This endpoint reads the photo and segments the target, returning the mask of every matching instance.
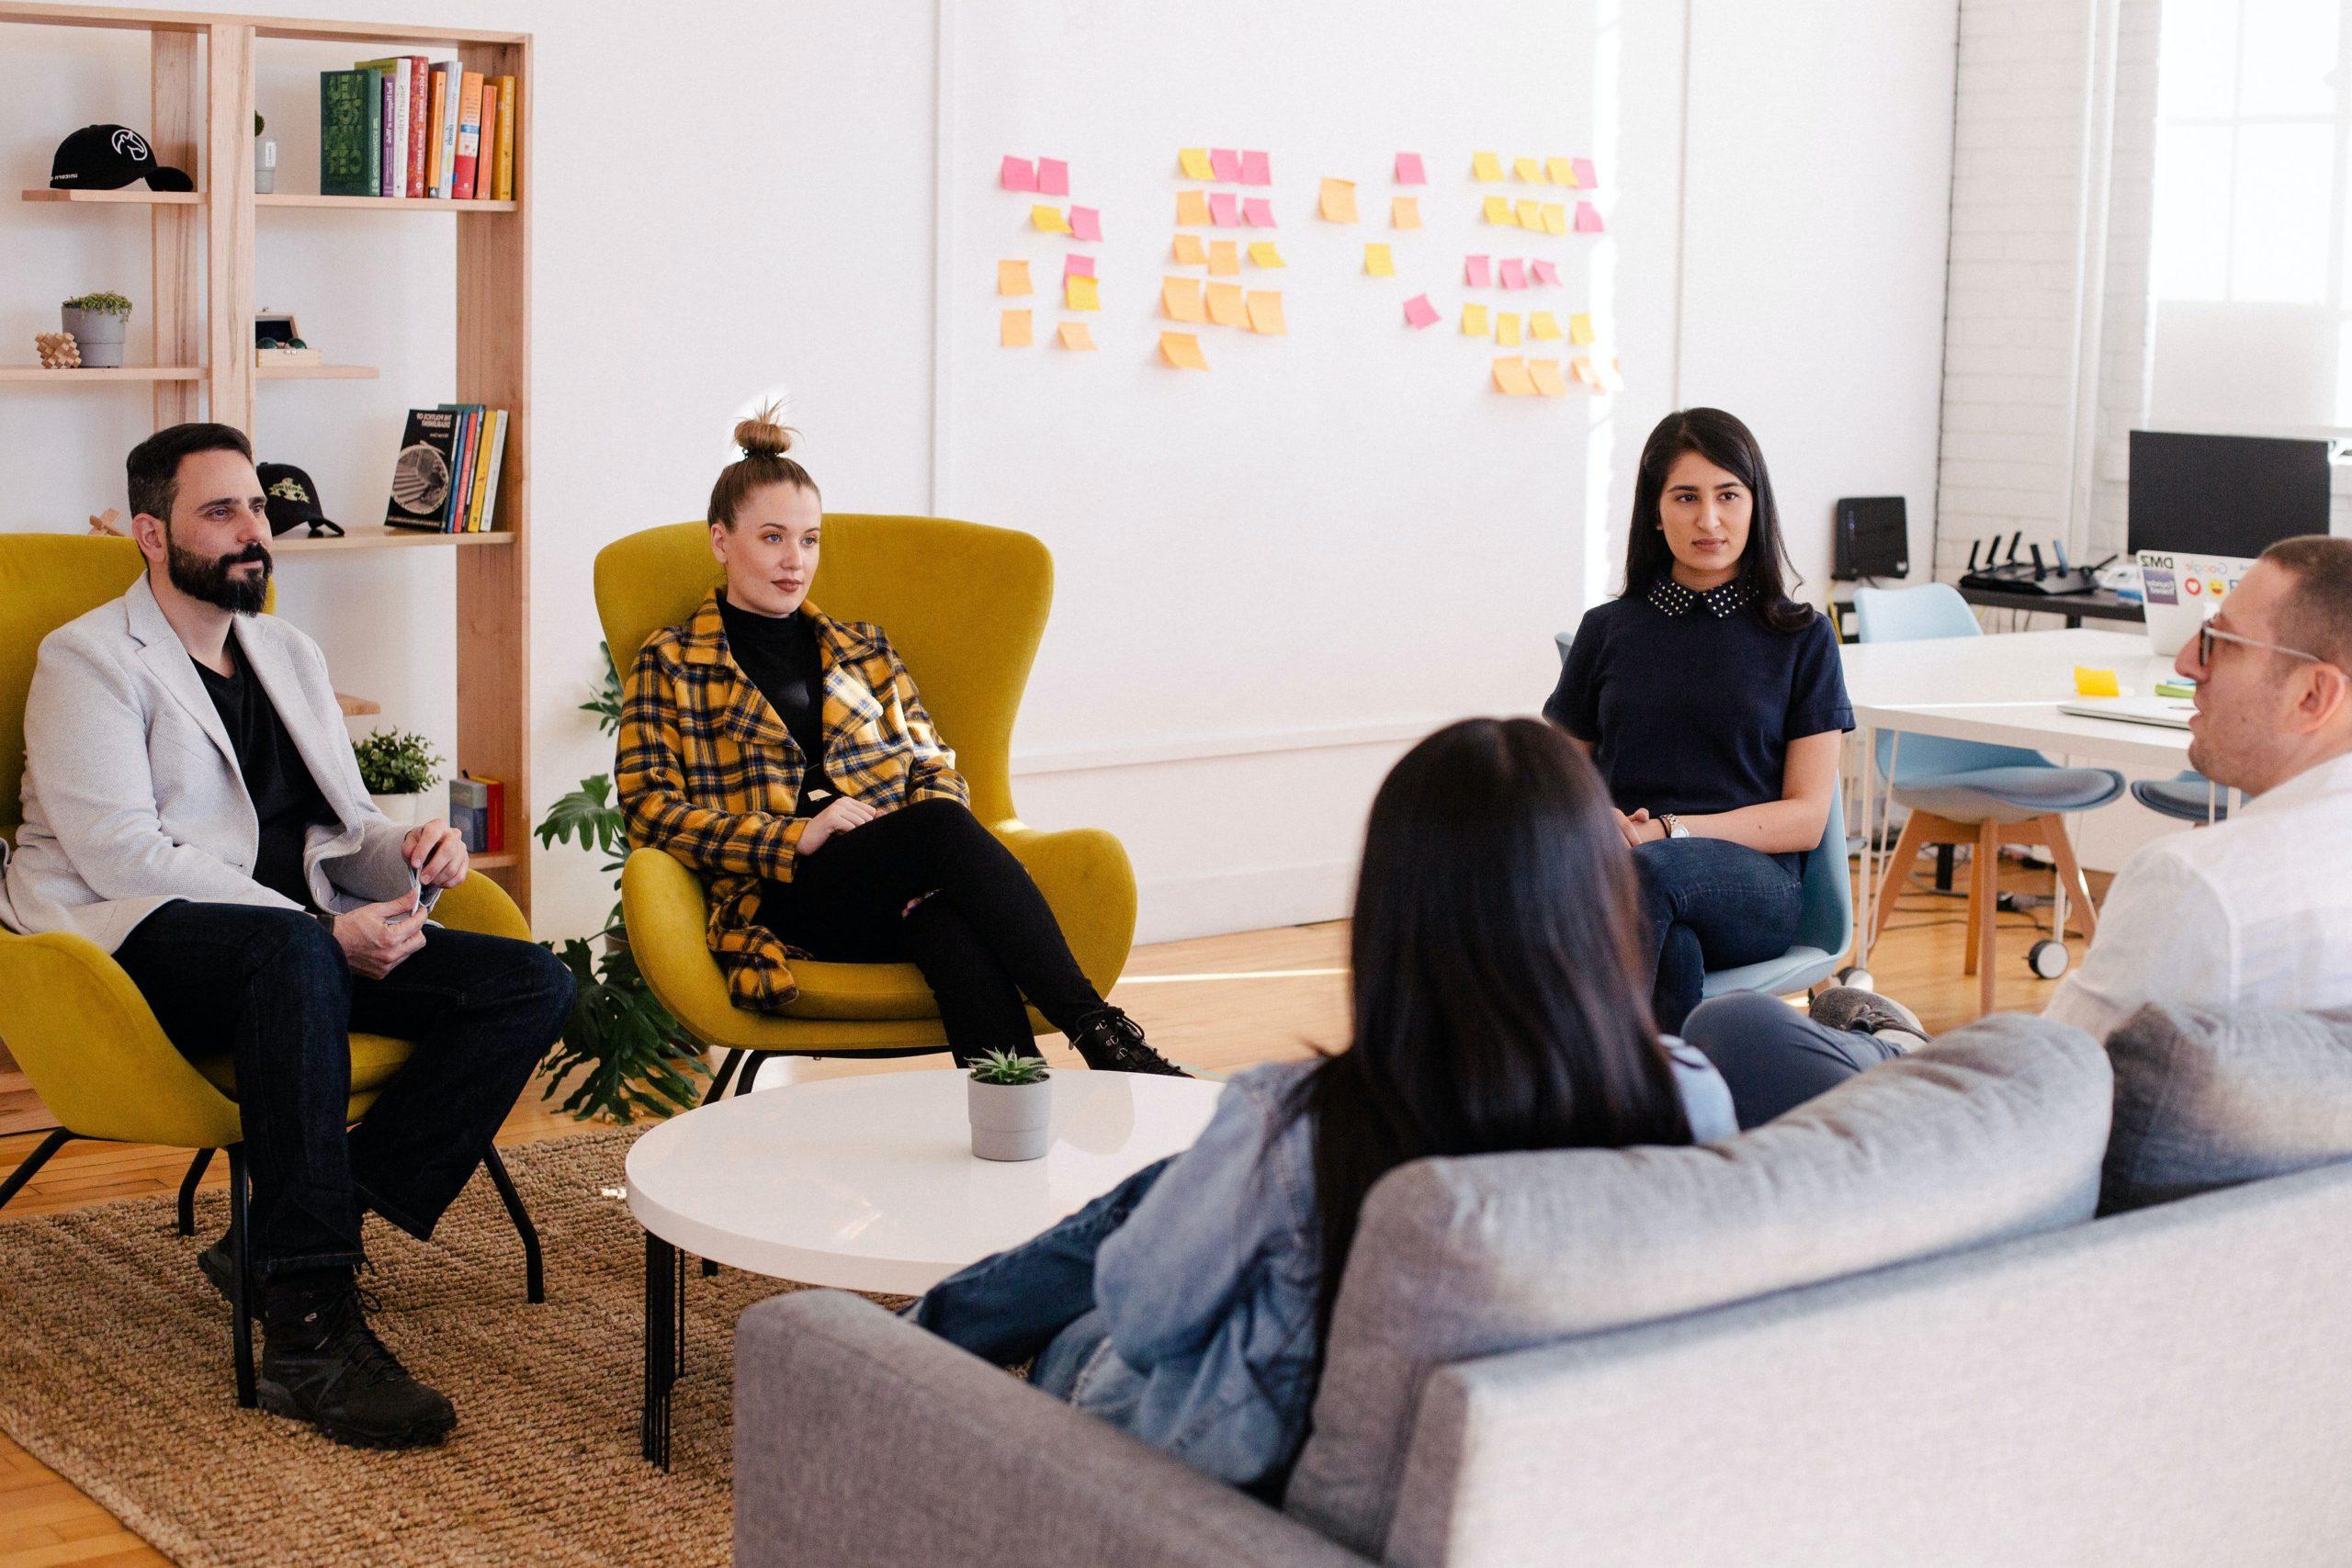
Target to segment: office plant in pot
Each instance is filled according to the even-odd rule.
[[[122,367],[127,328],[133,307],[130,299],[114,292],[91,292],[62,302],[62,329],[75,337],[84,368]]]
[[[375,806],[395,823],[409,824],[418,820],[418,799],[436,783],[444,761],[421,734],[378,730],[353,746],[364,785]]]
[[[1044,1156],[1051,1143],[1051,1076],[1044,1058],[999,1050],[990,1052],[975,1063],[968,1073],[967,1107],[974,1155],[979,1158],[999,1161],[1027,1161]]]

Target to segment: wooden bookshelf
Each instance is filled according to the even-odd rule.
[[[156,426],[209,418],[256,432],[259,383],[376,379],[371,366],[255,366],[255,217],[275,209],[322,213],[444,214],[455,222],[455,378],[435,400],[504,408],[510,415],[492,533],[435,534],[349,525],[347,537],[282,536],[277,553],[312,561],[332,552],[452,547],[463,680],[457,680],[457,766],[505,782],[504,852],[473,858],[530,912],[529,590],[531,390],[529,378],[533,77],[530,34],[438,26],[0,1],[10,51],[40,49],[39,28],[73,27],[146,33],[150,42],[148,139],[160,164],[190,172],[195,192],[22,190],[22,203],[148,210],[153,286],[140,308],[154,330],[153,366],[48,371],[32,365],[0,365],[0,422],[6,399],[28,389],[146,385]],[[256,50],[278,39],[351,44],[356,59],[400,51],[454,55],[469,70],[517,79],[515,200],[443,200],[254,192],[251,141]]]

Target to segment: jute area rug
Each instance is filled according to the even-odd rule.
[[[0,1226],[0,1427],[186,1568],[251,1564],[726,1563],[731,1553],[731,1330],[746,1306],[795,1286],[727,1270],[710,1280],[687,1268],[687,1344],[673,1410],[673,1470],[666,1475],[638,1458],[641,1374],[642,1233],[616,1196],[632,1133],[605,1130],[504,1151],[546,1248],[548,1301],[526,1303],[520,1246],[485,1178],[477,1177],[426,1247],[371,1219],[368,1235],[383,1337],[413,1371],[457,1403],[460,1427],[441,1449],[390,1455],[340,1448],[292,1422],[235,1406],[227,1304],[197,1272],[196,1255],[226,1227],[225,1194],[205,1194],[194,1239],[177,1236],[171,1198],[141,1198]]]

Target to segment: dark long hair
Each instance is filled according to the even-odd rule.
[[[1756,613],[1774,630],[1787,635],[1805,628],[1815,615],[1812,607],[1790,597],[1789,584],[1801,581],[1787,554],[1770,478],[1758,441],[1743,422],[1723,410],[1697,407],[1670,413],[1659,422],[1645,442],[1637,472],[1625,567],[1623,597],[1641,598],[1671,571],[1673,558],[1662,526],[1660,502],[1669,471],[1684,453],[1694,453],[1734,476],[1751,492],[1752,507],[1748,536],[1739,565],[1739,580],[1749,588]]]
[[[1388,1169],[1419,1157],[1566,1147],[1690,1143],[1692,1135],[1650,1013],[1636,938],[1638,903],[1633,865],[1600,776],[1559,728],[1536,718],[1459,721],[1419,741],[1387,775],[1371,809],[1351,931],[1353,1041],[1345,1052],[1327,1058],[1304,1084],[1300,1105],[1314,1113],[1313,1165],[1322,1223],[1322,1322],[1326,1329],[1365,1194]]]

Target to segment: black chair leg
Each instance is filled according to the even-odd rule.
[[[178,1235],[190,1237],[195,1235],[194,1204],[198,1184],[207,1171],[215,1151],[209,1148],[197,1151],[179,1189],[178,1201]]]
[[[483,1165],[523,1244],[526,1259],[527,1301],[539,1304],[546,1300],[540,1241],[534,1224],[499,1154],[494,1147],[486,1152]]]
[[[769,1054],[763,1052],[746,1053],[748,1058],[743,1065],[734,1092],[739,1097],[752,1092],[756,1077],[769,1057]]]
[[[729,1083],[749,1053],[741,1048],[733,1048],[729,1051],[720,1069],[707,1090],[702,1104],[711,1104],[726,1097]]]
[[[28,1155],[0,1186],[0,1207],[4,1207],[45,1165],[58,1150],[75,1136],[62,1129],[55,1129]]]
[[[248,1175],[243,1145],[230,1145],[231,1231],[233,1274],[231,1304],[232,1318],[232,1345],[237,1398],[240,1407],[254,1408],[257,1403],[251,1310],[248,1294],[251,1273]]]

